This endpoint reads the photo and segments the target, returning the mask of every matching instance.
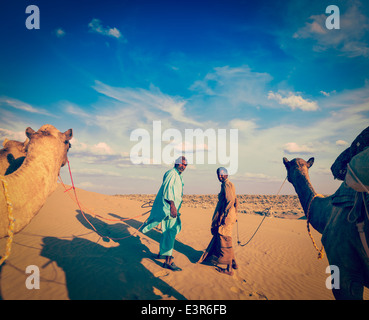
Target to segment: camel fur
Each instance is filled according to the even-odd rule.
[[[30,127],[26,129],[26,134],[29,139],[28,151],[22,166],[16,171],[9,175],[5,176],[8,186],[8,193],[13,206],[13,213],[15,220],[15,232],[22,230],[40,210],[44,204],[47,198],[57,187],[57,179],[59,174],[60,168],[66,164],[67,160],[67,153],[70,147],[69,141],[72,137],[72,128],[63,133],[51,125],[44,125],[36,132]],[[0,238],[7,236],[8,227],[7,206],[4,193],[4,186],[0,185],[2,192],[0,192]]]
[[[288,181],[292,183],[298,196],[303,209],[311,224],[318,232],[322,234],[322,240],[329,263],[338,267],[340,278],[339,288],[333,287],[332,291],[336,299],[342,299],[347,300],[356,299],[358,300],[363,299],[363,288],[369,286],[369,257],[367,256],[363,247],[357,230],[356,223],[366,218],[364,210],[364,205],[360,205],[360,201],[355,201],[355,191],[348,187],[343,183],[334,195],[324,197],[317,194],[311,184],[308,172],[308,169],[314,164],[314,158],[310,158],[307,162],[299,158],[288,161],[287,158],[283,158],[283,162],[287,170],[288,177]],[[365,221],[367,226],[369,221]]]

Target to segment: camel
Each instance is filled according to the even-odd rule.
[[[43,125],[36,133],[30,126],[26,130],[26,135],[29,139],[28,151],[22,166],[16,171],[9,175],[5,176],[9,198],[13,205],[13,215],[15,219],[14,233],[18,232],[22,230],[40,210],[44,204],[47,198],[57,187],[57,179],[59,174],[60,168],[67,163],[67,153],[71,145],[69,141],[72,137],[72,128],[63,133],[51,125]],[[4,186],[0,185],[2,192],[0,192],[0,239],[6,236],[9,222],[7,206],[4,191]]]
[[[22,164],[25,158],[29,141],[28,137],[23,143],[18,141],[5,139],[3,143],[4,148],[0,150],[0,175],[7,175],[12,173],[18,169]]]
[[[363,202],[354,202],[356,192],[348,187],[343,182],[335,194],[326,197],[317,194],[311,184],[308,172],[308,169],[314,164],[314,158],[310,158],[307,162],[303,159],[297,158],[290,161],[286,158],[283,158],[283,162],[287,170],[288,181],[293,185],[298,196],[304,212],[312,226],[322,235],[322,242],[330,265],[338,266],[340,278],[339,285],[333,286],[332,291],[335,298],[339,300],[362,300],[364,286],[369,288],[369,258],[366,254],[357,229],[356,223],[364,219],[365,215]],[[339,203],[338,199],[345,199],[346,203]],[[340,198],[340,195],[346,195],[346,198]],[[368,223],[365,219],[367,229]]]

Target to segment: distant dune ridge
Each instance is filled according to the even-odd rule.
[[[272,216],[280,218],[296,219],[304,217],[304,213],[297,195],[281,195],[277,196],[273,195],[237,195],[239,206],[239,213],[254,214],[262,215],[266,212],[267,216]],[[217,195],[184,195],[183,200],[183,205],[190,207],[206,209],[215,208],[218,199]],[[144,194],[130,194],[126,195],[116,195],[114,196],[145,202],[145,201],[154,200],[156,195]]]

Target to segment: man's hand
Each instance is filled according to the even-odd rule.
[[[171,217],[176,218],[177,216],[177,210],[175,206],[173,201],[171,201],[170,204],[170,213]]]
[[[170,204],[170,216],[174,218],[177,217],[177,210],[175,206],[174,201],[164,199],[166,202]]]

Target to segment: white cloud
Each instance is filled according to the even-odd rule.
[[[73,174],[91,175],[96,176],[110,176],[119,177],[122,175],[119,173],[107,170],[100,169],[94,168],[81,168],[79,169],[75,169],[73,170]]]
[[[71,142],[73,149],[73,153],[83,153],[87,155],[98,155],[96,156],[103,155],[115,155],[117,154],[108,144],[104,142],[100,142],[94,145],[89,145],[85,143],[79,141],[75,138],[73,137],[70,142]]]
[[[301,28],[293,34],[293,38],[303,38],[316,37],[319,35],[323,35],[327,33],[329,31],[325,28],[325,24],[326,16],[323,14],[319,15],[314,15],[308,18],[312,21],[311,23],[307,22],[306,22],[305,26]]]
[[[16,132],[11,130],[0,128],[0,141],[4,141],[6,137],[9,141],[10,140],[24,141],[26,138],[25,132],[19,131]]]
[[[121,33],[120,32],[117,28],[113,27],[115,28],[110,28],[108,31],[108,35],[114,37],[118,39],[122,37]]]
[[[196,81],[189,89],[193,90],[206,97],[206,102],[212,104],[212,110],[224,110],[225,106],[235,112],[245,107],[251,107],[260,110],[260,107],[273,108],[285,105],[289,107],[293,110],[298,109],[305,111],[315,111],[319,109],[318,103],[304,98],[299,94],[291,92],[284,96],[279,92],[268,91],[268,88],[271,86],[272,76],[267,73],[259,73],[253,71],[246,65],[234,68],[229,67],[229,66],[214,68],[214,72],[208,73],[203,80]],[[272,100],[277,101],[278,104],[272,102]],[[199,100],[199,96],[195,97]]]
[[[203,152],[208,152],[209,150],[209,146],[205,143],[198,143],[196,140],[196,144],[192,143],[194,142],[184,141],[176,144],[174,142],[173,148],[178,152],[186,152],[190,153]]]
[[[81,188],[91,189],[94,188],[99,187],[99,185],[94,184],[88,181],[84,181],[86,182],[82,182],[78,184],[78,187]]]
[[[328,30],[325,26],[325,22],[328,16],[324,14],[317,15],[313,15],[309,18],[310,22],[306,22],[305,25],[294,33],[293,38],[298,39],[311,39],[315,40],[315,44],[312,50],[319,52],[329,49],[335,49],[339,51],[343,54],[349,57],[355,57],[360,56],[369,57],[369,45],[368,41],[369,35],[369,17],[365,16],[356,5],[348,7],[347,11],[340,15],[340,29],[336,30]]]
[[[288,96],[286,97],[282,97],[280,93],[275,93],[271,91],[268,94],[268,99],[271,100],[276,100],[279,104],[286,105],[292,109],[292,110],[299,109],[303,110],[304,111],[315,111],[319,109],[319,108],[318,104],[314,101],[310,101],[305,99],[300,96],[302,95],[296,95],[290,92]]]
[[[66,104],[63,105],[63,106],[66,111],[71,114],[85,119],[89,119],[91,118],[91,114],[83,111],[82,109],[75,105],[68,103]]]
[[[337,146],[344,146],[348,145],[348,142],[347,142],[343,140],[337,140],[336,143]]]
[[[24,111],[32,113],[42,114],[45,115],[52,116],[51,114],[46,111],[45,110],[36,108],[32,106],[31,105],[16,99],[7,97],[0,97],[0,104],[4,104],[13,108]]]
[[[245,172],[245,173],[232,176],[232,180],[239,181],[259,182],[273,182],[282,181],[282,179],[277,177],[268,175],[263,173],[255,173]]]
[[[268,85],[272,80],[272,76],[267,73],[261,73],[252,71],[249,66],[245,65],[238,67],[233,67],[226,66],[214,68],[212,72],[208,73],[203,80],[195,81],[189,89],[201,95],[212,98],[212,104],[214,108],[219,104],[219,109],[224,110],[224,106],[231,107],[250,106],[254,107],[263,106],[269,106],[270,104],[265,96],[266,89]]]
[[[157,118],[159,112],[163,114],[163,118],[169,118],[179,122],[198,126],[202,126],[201,123],[185,115],[185,109],[186,101],[178,97],[172,97],[161,92],[160,89],[152,85],[150,86],[150,90],[130,88],[119,88],[108,86],[96,80],[94,88],[96,91],[106,96],[114,99],[122,103],[120,107],[122,110],[124,107],[126,117],[134,116],[136,119],[144,116],[149,117],[152,115],[152,119]],[[126,108],[129,108],[129,112]],[[156,113],[156,116],[152,114]],[[107,116],[105,112],[105,117]]]
[[[311,154],[317,151],[310,145],[300,145],[294,142],[290,142],[284,145],[284,152],[288,153],[289,154]]]
[[[104,142],[100,142],[97,144],[93,145],[91,149],[94,153],[98,154],[102,154],[111,155],[115,153],[111,147],[109,146]]]
[[[101,22],[100,20],[95,18],[88,24],[88,26],[91,32],[99,33],[100,34],[106,36],[112,37],[118,39],[123,39],[123,37],[120,31],[115,27],[114,28],[108,27],[104,27]]]
[[[55,30],[55,33],[56,37],[60,38],[64,37],[66,33],[65,32],[62,28],[59,28]]]

